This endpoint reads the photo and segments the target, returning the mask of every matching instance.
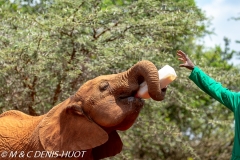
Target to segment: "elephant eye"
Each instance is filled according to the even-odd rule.
[[[105,81],[103,83],[102,81],[99,87],[100,91],[104,91],[105,90],[109,87],[109,83]]]

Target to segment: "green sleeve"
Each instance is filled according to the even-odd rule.
[[[233,92],[222,86],[221,83],[217,82],[206,74],[199,68],[195,66],[189,77],[199,88],[212,97],[234,112],[236,107],[238,106],[240,94],[239,92]]]

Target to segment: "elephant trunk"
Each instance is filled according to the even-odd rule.
[[[139,83],[139,84],[145,80],[148,86],[148,91],[151,98],[157,101],[159,101],[163,100],[163,97],[161,93],[160,83],[159,80],[158,71],[156,67],[152,62],[146,60],[142,60],[144,61],[141,61],[136,64],[127,71],[127,77],[130,79],[134,79],[135,83]]]

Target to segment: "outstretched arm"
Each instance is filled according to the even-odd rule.
[[[232,111],[234,112],[235,111],[235,107],[238,106],[240,99],[240,93],[233,92],[222,86],[221,83],[217,82],[213,79],[210,77],[199,68],[195,66],[185,53],[182,51],[177,51],[177,55],[179,56],[179,60],[183,62],[183,64],[180,64],[180,67],[185,67],[191,70],[193,70],[192,71],[189,77],[199,88],[212,97],[224,105]]]

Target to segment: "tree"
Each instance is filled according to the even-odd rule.
[[[44,3],[40,13],[30,7],[30,11],[25,9],[21,3],[14,3],[7,2],[1,5],[2,11],[0,46],[1,50],[0,59],[0,108],[2,112],[11,109],[16,109],[32,115],[44,114],[52,107],[75,93],[80,86],[88,80],[100,75],[118,73],[124,71],[140,60],[145,59],[152,61],[159,69],[166,64],[174,66],[179,78],[169,86],[166,98],[162,103],[146,100],[146,105],[135,125],[129,131],[121,133],[124,143],[124,151],[113,159],[198,159],[229,159],[231,146],[229,137],[233,136],[229,126],[224,124],[230,124],[231,113],[203,93],[186,78],[188,73],[178,68],[178,62],[175,56],[176,50],[181,49],[198,60],[198,65],[227,85],[236,86],[234,69],[223,70],[224,66],[218,66],[220,62],[210,68],[204,67],[209,60],[203,53],[202,46],[195,44],[195,40],[208,32],[204,23],[207,19],[201,11],[195,5],[194,1],[163,1],[151,0],[145,1],[141,0],[137,1],[83,0],[78,1],[66,0],[61,0],[51,3]],[[12,10],[10,6],[16,6]]]

